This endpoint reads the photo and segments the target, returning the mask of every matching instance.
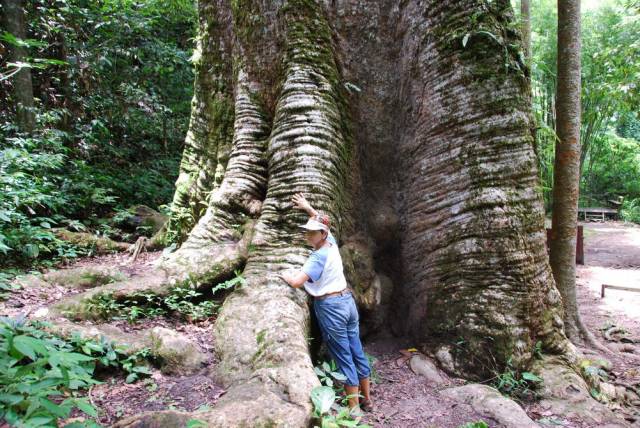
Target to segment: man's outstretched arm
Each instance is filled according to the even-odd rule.
[[[296,207],[305,211],[310,217],[314,217],[318,215],[318,213],[311,205],[306,199],[302,193],[298,193],[293,196],[293,201]]]
[[[305,282],[309,280],[309,276],[301,270],[294,272],[286,272],[286,271],[279,275],[281,278],[291,286],[295,288],[301,288]]]

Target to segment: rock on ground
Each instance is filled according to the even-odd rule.
[[[422,354],[417,354],[412,356],[409,362],[412,371],[417,374],[425,377],[429,383],[441,384],[446,382],[440,371],[435,364],[431,359]]]

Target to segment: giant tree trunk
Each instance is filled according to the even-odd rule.
[[[186,238],[179,249],[162,262],[159,277],[136,283],[135,290],[151,288],[160,293],[176,283],[205,288],[243,268],[247,283],[227,298],[215,327],[215,344],[221,363],[216,375],[230,388],[212,411],[197,415],[211,426],[302,426],[310,422],[309,392],[317,383],[308,349],[309,315],[307,296],[278,279],[276,274],[287,268],[300,267],[309,251],[297,229],[305,215],[292,209],[291,196],[302,191],[315,207],[330,214],[339,240],[366,253],[371,275],[390,285],[389,319],[395,333],[410,335],[450,371],[478,378],[502,369],[508,360],[518,368],[526,367],[539,340],[547,353],[566,350],[560,301],[546,256],[544,223],[534,155],[528,79],[518,51],[517,26],[508,1],[455,0],[350,2],[200,0],[199,54],[191,122],[174,201],[173,236]],[[122,421],[118,426],[135,426],[142,418],[151,427],[156,416],[145,415]],[[190,416],[173,412],[176,426]]]
[[[23,68],[12,77],[12,84],[13,90],[12,94],[16,112],[16,121],[20,130],[24,132],[31,132],[35,125],[33,90],[30,68]],[[26,39],[26,30],[22,0],[1,0],[2,9],[2,20],[3,30],[22,40]],[[7,58],[8,62],[16,63],[25,62],[27,55],[27,51],[24,47],[8,44],[8,53]]]

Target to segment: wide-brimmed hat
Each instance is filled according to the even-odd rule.
[[[303,225],[298,226],[307,230],[320,230],[329,232],[328,216],[318,216],[312,217]]]

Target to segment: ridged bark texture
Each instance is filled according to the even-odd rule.
[[[521,28],[523,41],[524,52],[527,63],[531,65],[531,19],[530,0],[521,0],[520,10],[521,22]]]
[[[194,94],[191,105],[191,116],[172,205],[172,210],[167,233],[167,240],[173,242],[182,242],[206,210],[210,193],[220,182],[224,173],[230,150],[234,121],[231,48],[225,33],[230,30],[230,15],[224,13],[223,1],[203,1],[198,3],[199,27],[196,47],[193,57],[195,71]]]
[[[553,282],[545,248],[544,222],[534,154],[526,70],[513,46],[518,46],[512,13],[508,2],[465,1],[425,2],[419,9],[424,18],[407,37],[421,37],[416,57],[417,76],[407,82],[406,96],[413,103],[401,144],[404,153],[401,170],[407,196],[403,207],[407,233],[403,240],[403,261],[406,275],[402,301],[409,308],[405,329],[429,345],[446,368],[476,377],[483,376],[504,365],[509,358],[514,365],[522,367],[530,360],[536,341],[541,339],[549,349],[564,346],[558,293]]]
[[[309,1],[291,1],[284,5],[267,5],[271,10],[252,9],[251,4],[232,4],[234,25],[247,25],[270,11],[283,47],[274,53],[281,63],[280,74],[262,78],[257,66],[266,60],[252,55],[268,55],[251,45],[264,37],[248,28],[236,28],[239,46],[235,46],[235,126],[231,153],[222,182],[211,194],[207,209],[182,246],[161,263],[172,281],[200,284],[214,282],[229,274],[231,269],[243,268],[246,284],[226,299],[215,326],[215,345],[220,361],[216,377],[230,388],[211,412],[196,415],[210,426],[302,426],[309,423],[311,414],[310,390],[319,384],[308,350],[309,314],[306,294],[285,284],[277,275],[283,270],[300,266],[309,252],[298,227],[306,216],[292,207],[291,198],[296,192],[305,192],[315,207],[330,214],[339,233],[345,202],[347,171],[351,148],[345,104],[328,23],[319,5]],[[274,82],[278,90],[275,102],[271,102]],[[239,240],[241,227],[245,230],[243,239]],[[122,421],[124,427],[132,421]],[[251,244],[245,244],[249,235]]]

